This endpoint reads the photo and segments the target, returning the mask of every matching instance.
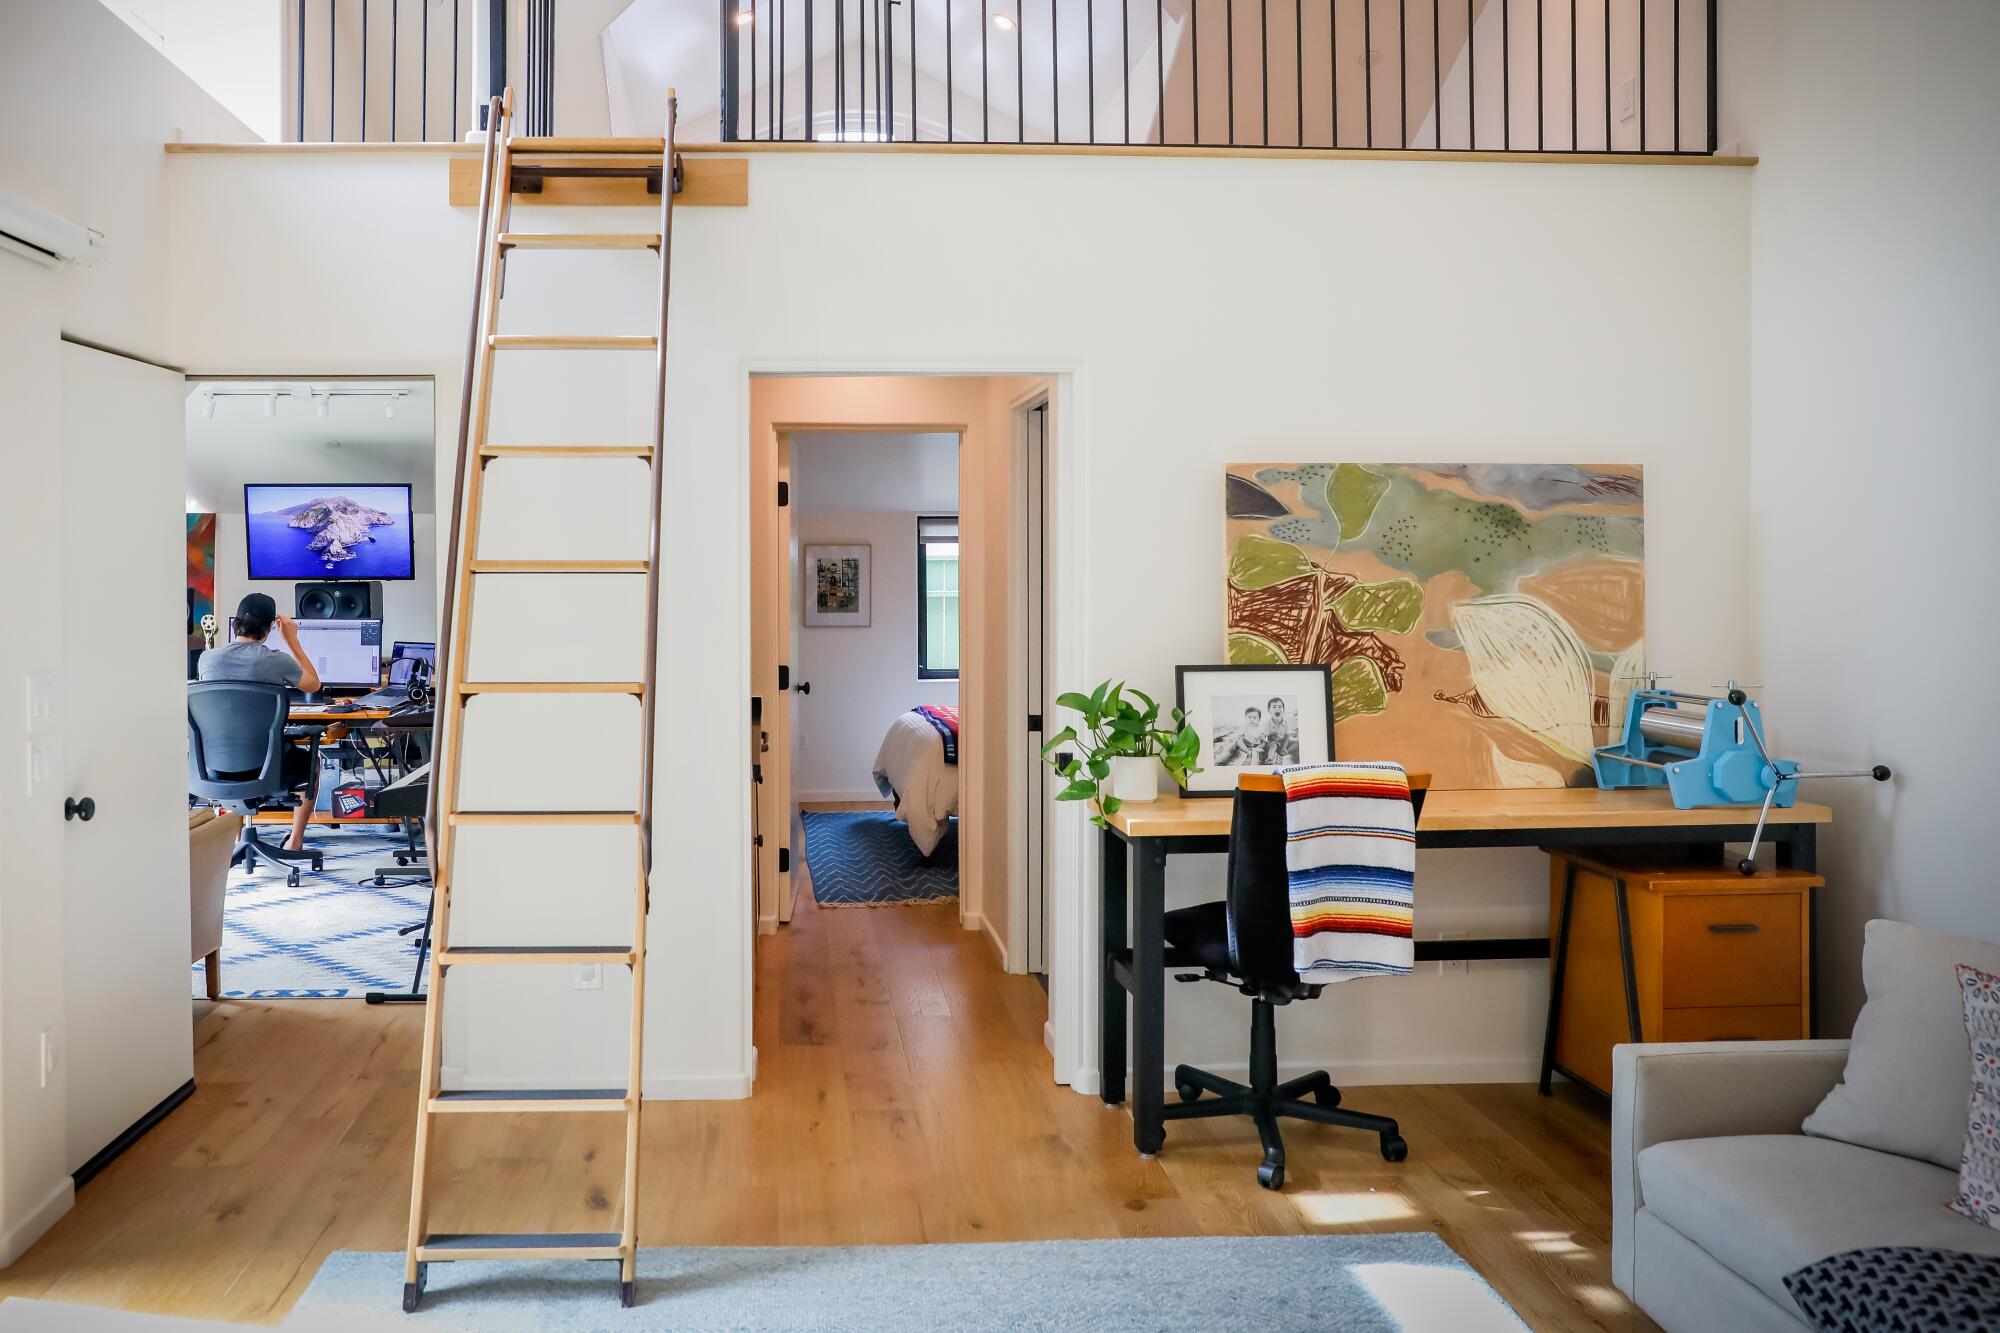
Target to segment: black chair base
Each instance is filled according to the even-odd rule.
[[[254,871],[258,857],[291,867],[288,877],[288,886],[298,887],[301,882],[299,867],[307,864],[315,873],[323,871],[323,853],[309,848],[294,851],[267,843],[259,835],[254,819],[246,817],[238,843],[232,853],[231,866],[242,865],[248,870]]]
[[[1261,1186],[1275,1191],[1283,1186],[1286,1154],[1277,1119],[1284,1117],[1378,1133],[1381,1154],[1389,1163],[1405,1160],[1409,1149],[1394,1119],[1340,1108],[1341,1094],[1325,1071],[1315,1071],[1279,1084],[1276,1077],[1275,1004],[1260,997],[1253,1004],[1251,1083],[1247,1086],[1185,1064],[1175,1068],[1174,1083],[1183,1104],[1163,1107],[1163,1119],[1172,1120],[1247,1115],[1255,1121],[1264,1155],[1257,1174]]]

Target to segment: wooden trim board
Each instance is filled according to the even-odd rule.
[[[647,193],[645,181],[631,178],[578,177],[548,177],[538,194],[514,196],[528,206],[641,206],[658,209],[659,196]],[[675,206],[743,207],[748,204],[748,161],[740,157],[683,158],[683,185]],[[449,161],[448,199],[451,206],[472,208],[478,205],[481,163],[477,157],[453,157]],[[545,164],[574,159],[537,156],[536,163]],[[604,165],[601,157],[587,160],[589,164]],[[654,146],[651,156],[658,156],[657,140],[650,141]],[[641,150],[633,156],[649,156]]]

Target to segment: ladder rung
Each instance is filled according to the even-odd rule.
[[[652,335],[552,335],[494,334],[488,336],[488,346],[495,350],[638,350],[655,348],[658,339]]]
[[[587,965],[606,962],[631,966],[636,956],[630,946],[453,946],[438,954],[439,963],[446,966],[466,964],[566,964]]]
[[[632,825],[638,822],[638,813],[629,811],[455,811],[445,815],[447,823],[463,826],[519,825]]]
[[[479,451],[479,456],[489,458],[649,458],[653,451],[651,445],[529,445],[509,446],[485,445]]]
[[[462,682],[457,687],[460,692],[467,695],[500,693],[509,694],[581,694],[636,695],[644,693],[643,682],[629,682],[544,681],[540,682]]]
[[[577,250],[653,249],[661,244],[659,233],[523,233],[501,233],[499,240],[500,246],[526,249]]]
[[[468,563],[472,573],[638,574],[647,572],[649,562],[642,560],[529,560],[473,559]]]
[[[434,1095],[428,1108],[434,1114],[461,1113],[490,1114],[552,1113],[603,1113],[629,1110],[631,1103],[624,1089],[584,1089],[572,1090],[534,1089],[530,1090],[487,1090],[441,1092]]]
[[[622,1259],[626,1252],[622,1236],[617,1233],[557,1233],[549,1234],[498,1233],[494,1234],[438,1234],[427,1236],[415,1253],[419,1262],[496,1259]]]

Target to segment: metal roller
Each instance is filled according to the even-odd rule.
[[[1706,713],[1701,711],[1663,707],[1652,707],[1644,710],[1639,717],[1639,731],[1647,740],[1659,745],[1672,746],[1690,750],[1699,750],[1702,744],[1706,722]]]

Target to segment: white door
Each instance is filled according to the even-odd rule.
[[[95,816],[66,823],[64,852],[68,1170],[80,1166],[192,1077],[189,887],[185,799],[185,382],[180,374],[66,342],[62,347],[63,485],[61,576],[65,602],[63,695],[67,795],[94,802]]]
[[[1028,409],[1025,416],[1026,484],[1024,488],[1023,544],[1025,559],[1026,630],[1023,647],[1029,718],[1026,807],[1026,971],[1047,975],[1048,817],[1054,793],[1062,785],[1041,761],[1040,750],[1047,736],[1061,730],[1062,721],[1052,716],[1055,693],[1048,688],[1047,651],[1046,473],[1048,404],[1045,400]]]

